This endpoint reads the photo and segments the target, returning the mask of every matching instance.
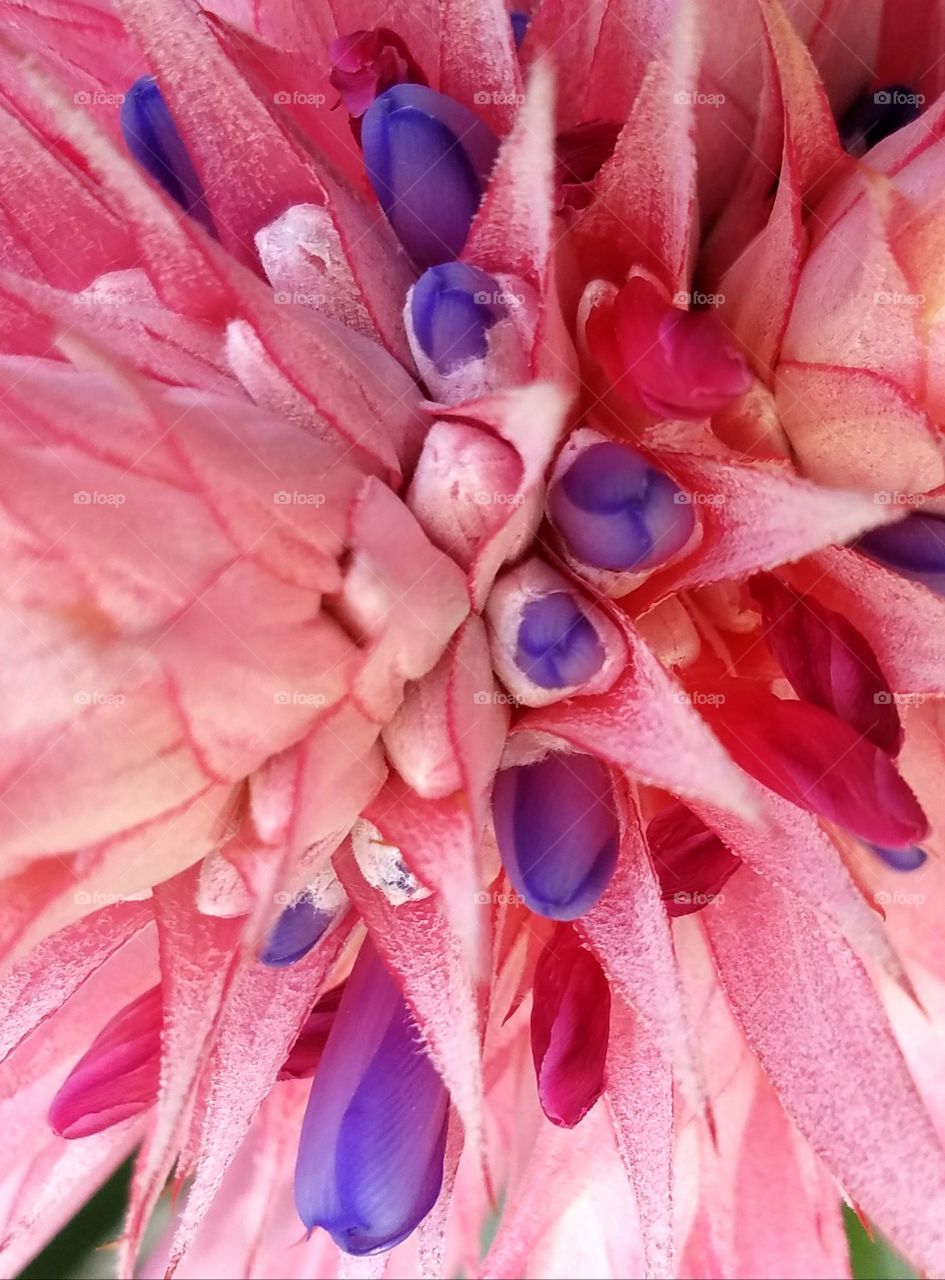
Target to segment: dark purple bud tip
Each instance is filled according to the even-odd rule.
[[[583,684],[598,672],[605,658],[604,650],[596,630],[569,592],[559,591],[529,602],[523,608],[517,638],[516,663],[525,675],[536,684],[547,689],[571,687]]]
[[[294,964],[305,956],[315,945],[325,932],[332,919],[331,915],[317,910],[311,900],[305,897],[301,897],[281,912],[270,932],[259,957],[262,963],[270,967],[281,968]]]
[[[596,758],[582,754],[552,753],[538,763],[507,768],[496,776],[492,803],[496,837],[503,864],[511,882],[534,912],[553,919],[572,920],[586,913],[600,898],[614,873],[619,847],[619,824],[608,768]]]
[[[838,126],[841,141],[846,151],[855,156],[861,156],[876,144],[916,119],[924,102],[924,96],[904,84],[894,84],[863,92],[846,111]]]
[[[496,155],[499,142],[488,126],[455,100],[419,84],[399,84],[380,95],[363,116],[361,140],[367,174],[383,210],[405,249],[422,269],[460,257]]]
[[[439,1194],[442,1181],[449,1094],[425,1052],[402,995],[369,941],[364,942],[346,986],[315,1075],[301,1134],[295,1177],[295,1194],[298,1213],[308,1229],[323,1226],[342,1250],[356,1256],[386,1251],[404,1240],[431,1210]]]
[[[520,48],[527,32],[531,19],[530,14],[520,11],[512,11],[510,14],[510,20],[516,49]]]
[[[467,361],[484,357],[487,350],[487,331],[507,314],[498,282],[485,272],[458,262],[451,262],[428,268],[414,285],[411,297],[410,319],[415,336],[426,355],[433,361],[438,371],[444,374]]]
[[[689,497],[667,474],[655,468],[629,446],[603,441],[584,450],[553,485],[549,500],[549,516],[574,558],[588,566],[613,571],[650,570],[670,559],[686,545],[695,528],[695,515]]]
[[[169,109],[154,78],[146,75],[134,82],[126,94],[120,109],[120,125],[125,144],[135,160],[181,208],[214,235],[214,230],[201,185]]]
[[[915,512],[899,522],[874,529],[863,535],[856,544],[857,548],[903,576],[923,584],[940,595],[945,595],[945,517]]]
[[[888,866],[895,871],[908,872],[919,869],[928,860],[928,855],[917,846],[908,846],[904,848],[890,848],[871,843],[868,847]]]

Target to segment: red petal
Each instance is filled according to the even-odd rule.
[[[761,604],[766,639],[798,696],[832,713],[873,742],[879,749],[894,755],[901,747],[902,729],[890,687],[868,642],[846,618],[818,603],[813,597],[800,594],[768,573],[752,581],[752,592]]]
[[[610,988],[597,960],[580,943],[571,925],[559,925],[540,957],[535,971],[531,1025],[531,1043],[542,1110],[553,1123],[570,1128],[579,1123],[597,1100],[604,1087],[604,1069],[607,1052],[610,1015]]]
[[[678,801],[673,801],[658,813],[648,824],[646,835],[652,860],[660,881],[663,901],[670,917],[692,914],[711,902],[741,863],[740,859],[728,850],[720,838],[705,825],[700,818]]]
[[[890,757],[835,716],[807,703],[783,700],[765,692],[725,695],[725,700],[709,717],[733,758],[761,783],[798,806],[830,820],[866,840],[898,849],[925,839],[929,827],[916,798],[899,775]]]

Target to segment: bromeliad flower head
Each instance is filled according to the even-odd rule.
[[[931,1276],[945,1270],[944,970],[940,954],[945,543],[942,357],[943,34],[925,4],[744,2],[725,15],[707,2],[500,5],[468,0],[361,6],[123,0],[59,14],[5,1],[1,116],[9,176],[0,231],[0,408],[5,666],[0,1005],[0,1259],[14,1275],[130,1153],[138,1153],[115,1265],[119,1275],[300,1275],[648,1276],[847,1275],[841,1197]],[[168,1225],[142,1258],[144,1232],[163,1197]]]

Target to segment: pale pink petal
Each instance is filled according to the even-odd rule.
[[[221,1186],[224,1175],[272,1087],[299,1030],[345,944],[353,921],[349,919],[346,927],[337,929],[300,963],[284,971],[250,963],[236,979],[216,1033],[213,1050],[200,1084],[199,1143],[193,1168],[181,1171],[192,1178],[184,1210],[177,1224],[167,1266],[170,1273],[186,1253]]]
[[[607,1075],[607,1100],[618,1148],[635,1195],[648,1277],[660,1277],[674,1273],[673,1182],[674,1123],[673,1078],[669,1064],[642,1023],[620,999],[613,1001]]]
[[[945,1265],[945,1154],[925,1112],[868,977],[852,952],[802,905],[759,877],[744,874],[729,881],[724,907],[704,918],[723,983],[734,1011],[789,1114],[846,1191],[910,1258],[933,1274]]]
[[[133,1177],[117,1269],[120,1276],[132,1276],[145,1227],[176,1156],[197,1082],[210,1052],[223,1006],[233,982],[241,922],[202,916],[195,910],[196,875],[187,871],[155,891],[160,946],[164,1015],[162,1038],[161,1078],[157,1107],[150,1120]]]
[[[599,902],[577,924],[578,931],[585,937],[621,999],[632,1008],[641,1025],[641,1036],[668,1061],[684,1095],[696,1110],[704,1106],[704,1084],[692,1044],[682,990],[676,966],[669,921],[662,904],[659,885],[652,868],[638,814],[632,805],[625,814],[620,856],[615,874]]]

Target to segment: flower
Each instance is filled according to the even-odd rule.
[[[14,1274],[130,1152],[137,1151],[117,1274],[332,1275],[356,1265],[404,1275],[846,1275],[840,1194],[930,1275],[945,1268],[945,1131],[941,930],[943,621],[941,34],[922,4],[907,24],[884,3],[795,6],[744,0],[723,23],[704,0],[662,6],[545,0],[525,10],[471,0],[360,8],[345,30],[344,6],[96,0],[79,15],[11,6],[3,59],[7,172],[0,283],[5,779],[1,822],[0,1259]],[[143,1233],[172,1180],[163,1237],[142,1260]],[[351,1265],[338,1252],[391,1256]]]

